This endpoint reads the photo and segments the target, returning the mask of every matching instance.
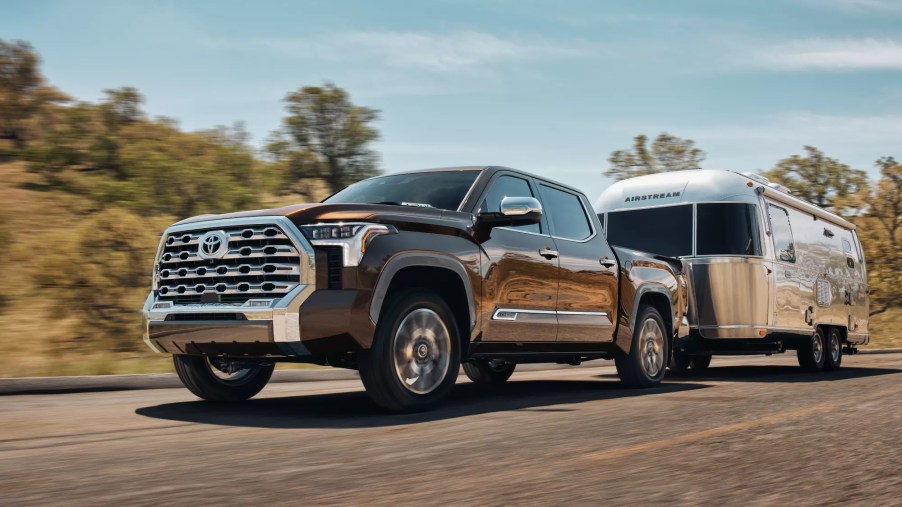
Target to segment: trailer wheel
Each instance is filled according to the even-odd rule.
[[[810,338],[799,344],[797,351],[798,360],[800,365],[804,370],[812,372],[823,370],[825,366],[827,353],[826,350],[826,342],[825,335],[822,328],[818,327]]]
[[[639,310],[632,338],[631,348],[628,354],[619,353],[615,358],[615,364],[619,377],[625,386],[631,388],[645,388],[657,386],[665,376],[667,361],[670,353],[665,324],[660,314],[654,307],[647,305],[642,305]]]
[[[842,338],[841,333],[838,328],[832,327],[827,334],[826,347],[827,352],[826,355],[825,370],[836,370],[841,367],[842,359]]]

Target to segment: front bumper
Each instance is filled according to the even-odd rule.
[[[309,351],[301,341],[300,328],[300,306],[314,290],[313,285],[300,285],[280,300],[252,300],[240,305],[218,304],[174,305],[167,301],[157,301],[156,292],[151,292],[146,299],[143,311],[145,328],[144,341],[153,350],[160,353],[260,356],[278,355],[293,356],[311,355]]]
[[[184,354],[217,354],[266,356],[271,355],[308,355],[310,351],[301,343],[300,320],[300,307],[316,289],[316,272],[315,253],[310,243],[287,218],[278,215],[228,219],[218,219],[171,226],[163,235],[156,255],[155,266],[159,266],[164,246],[171,235],[176,237],[198,231],[272,225],[282,230],[298,253],[300,260],[298,283],[288,293],[276,298],[249,299],[244,302],[177,304],[167,298],[161,298],[157,285],[157,271],[155,271],[154,286],[143,307],[144,341],[154,352]]]

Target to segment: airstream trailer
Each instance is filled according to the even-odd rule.
[[[641,176],[617,182],[604,191],[594,205],[611,244],[680,259],[688,276],[689,307],[686,316],[689,332],[675,341],[671,370],[706,369],[713,354],[770,354],[796,349],[801,367],[815,371],[839,368],[843,353],[857,353],[856,346],[868,343],[868,289],[865,262],[854,224],[790,194],[786,189],[758,175],[718,170],[689,170]]]

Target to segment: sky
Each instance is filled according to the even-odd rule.
[[[902,153],[902,0],[598,1],[287,1],[40,1],[0,0],[0,38],[28,40],[42,56],[44,72],[50,82],[77,99],[97,101],[106,87],[135,86],[146,96],[146,112],[177,119],[185,130],[196,130],[243,121],[258,146],[280,125],[286,92],[330,81],[347,90],[355,104],[380,109],[378,149],[385,172],[458,165],[506,165],[556,179],[584,190],[592,201],[611,181],[603,176],[611,150],[630,147],[634,135],[664,132],[694,140],[708,155],[702,167],[764,172],[785,156],[802,153],[806,143],[875,177],[874,160]]]

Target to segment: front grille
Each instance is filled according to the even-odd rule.
[[[342,287],[343,250],[342,247],[332,246],[327,247],[323,247],[326,253],[327,265],[327,279],[328,289],[341,289]]]
[[[166,240],[159,262],[157,276],[160,300],[172,301],[177,304],[199,304],[218,300],[223,303],[242,303],[251,299],[282,298],[300,283],[300,254],[289,238],[279,226],[272,224],[246,226],[212,227],[190,231],[171,233]],[[199,250],[201,238],[210,231],[221,231],[227,238],[227,251],[220,259],[201,258]]]

